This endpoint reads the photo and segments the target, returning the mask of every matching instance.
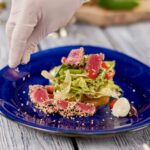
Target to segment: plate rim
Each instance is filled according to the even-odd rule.
[[[85,131],[87,132],[83,131],[83,132],[79,130],[79,131],[68,130],[49,127],[43,127],[40,125],[32,123],[22,119],[19,119],[19,122],[17,117],[10,114],[6,114],[2,113],[5,111],[1,111],[0,114],[1,115],[6,118],[14,122],[30,128],[37,129],[35,130],[43,131],[49,133],[59,134],[66,135],[71,135],[72,137],[75,136],[100,136],[115,135],[128,132],[128,133],[140,130],[150,126],[150,118],[147,119],[148,121],[139,122],[139,124],[137,124],[130,126],[119,128],[114,129],[110,130],[101,130],[92,132],[90,131]],[[16,119],[18,120],[15,120]]]

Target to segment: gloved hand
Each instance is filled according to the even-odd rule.
[[[71,18],[75,12],[80,6],[83,2],[85,0],[12,0],[12,6],[10,16],[7,23],[6,28],[6,33],[9,40],[10,48],[9,56],[9,60],[8,63],[10,67],[14,68],[21,63],[21,64],[25,64],[29,62],[30,58],[30,54],[35,48],[39,41],[50,33],[55,31],[66,24]]]

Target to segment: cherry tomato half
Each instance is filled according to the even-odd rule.
[[[112,109],[114,105],[117,100],[118,99],[114,99],[110,102],[109,106],[111,110]]]
[[[103,61],[101,65],[102,68],[107,69],[108,69],[108,68],[107,64]]]
[[[87,76],[91,79],[95,80],[97,78],[98,74],[98,73],[92,70],[89,70],[87,74]]]
[[[109,80],[113,78],[115,74],[115,71],[110,71],[112,72],[107,72],[105,76],[105,79]]]
[[[48,85],[47,87],[46,85],[46,90],[47,88],[48,93],[52,94],[54,91],[54,86],[50,85]]]

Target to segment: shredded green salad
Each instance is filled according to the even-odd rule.
[[[103,96],[119,97],[120,96],[121,88],[117,85],[115,84],[113,80],[113,76],[115,71],[114,69],[115,65],[115,61],[105,61],[103,60],[99,71],[96,78],[94,79],[90,78],[87,74],[88,74],[86,68],[85,70],[86,63],[87,65],[88,57],[91,55],[84,55],[84,64],[76,66],[73,65],[63,64],[59,66],[55,67],[49,72],[43,71],[42,74],[45,78],[49,79],[55,90],[54,93],[54,99],[59,100],[61,99],[75,101],[80,101],[84,95],[92,99],[93,98],[99,98]]]

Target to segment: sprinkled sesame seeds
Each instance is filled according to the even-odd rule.
[[[25,81],[25,77],[23,77],[22,80]]]
[[[24,94],[27,92],[25,91],[21,92]]]
[[[36,112],[36,110],[37,109],[33,108],[33,111]]]
[[[91,120],[91,125],[95,124],[94,123],[94,120]]]
[[[18,66],[15,70],[16,72],[20,72]]]
[[[136,92],[136,90],[134,89],[131,91]]]
[[[82,126],[85,126],[85,123],[82,123]]]
[[[26,103],[27,107],[28,106],[30,102],[28,100]]]

